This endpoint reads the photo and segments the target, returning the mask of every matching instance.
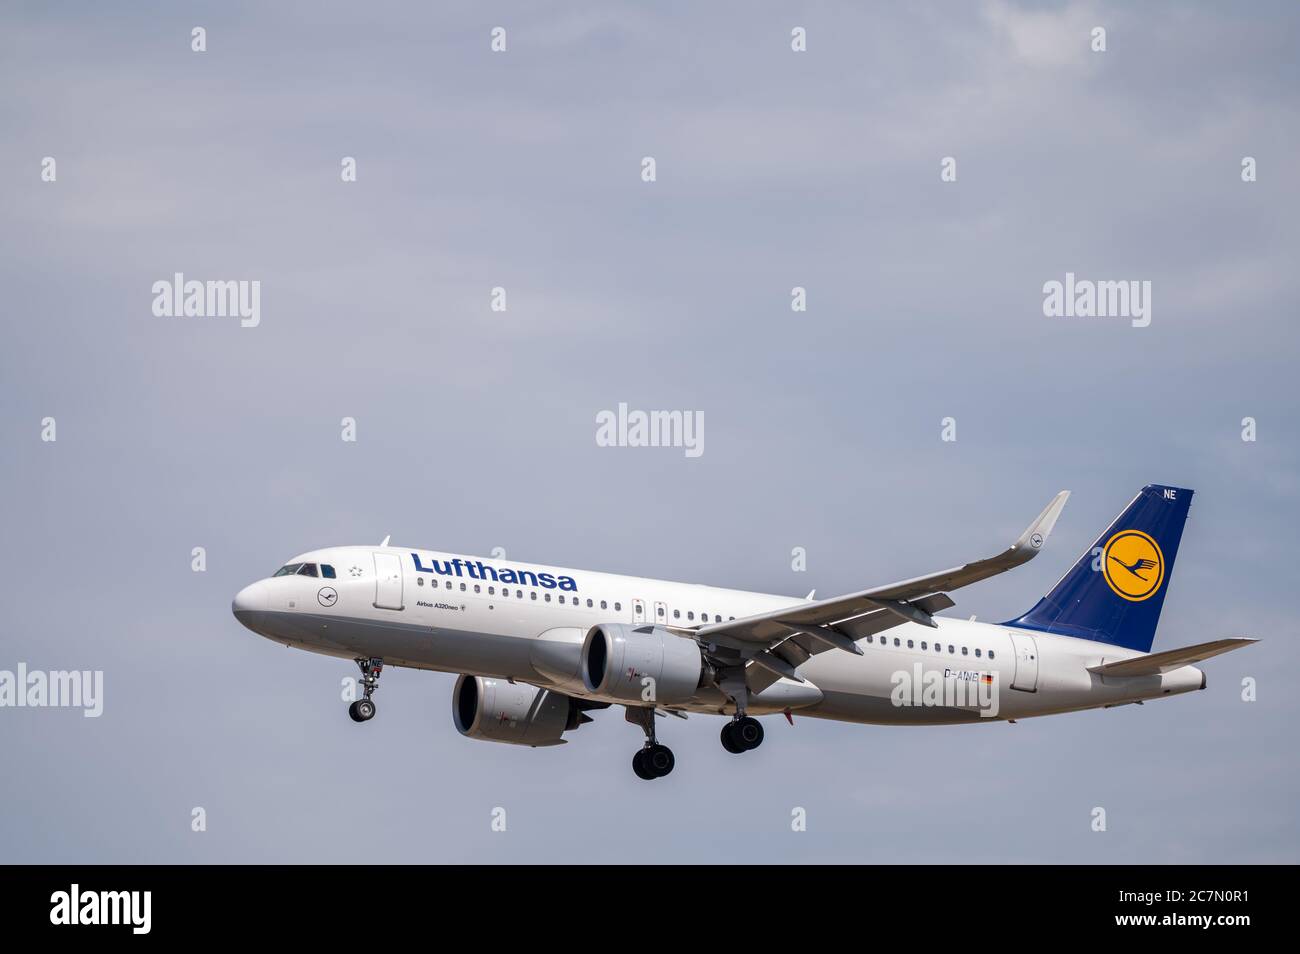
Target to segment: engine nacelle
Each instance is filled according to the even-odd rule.
[[[589,629],[583,644],[581,658],[581,673],[586,691],[597,697],[621,703],[670,705],[684,703],[696,695],[705,671],[702,654],[694,640],[652,625],[600,624]]]
[[[591,719],[584,715],[577,701],[563,694],[529,685],[482,677],[461,675],[455,685],[452,697],[454,722],[459,732],[469,738],[536,747],[563,744],[562,734]]]

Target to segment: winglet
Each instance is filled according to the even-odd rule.
[[[1044,545],[1064,507],[1070,495],[1070,491],[1064,490],[1057,494],[1031,525],[1026,529],[1013,546],[1013,550],[1024,548],[1036,552]]]
[[[387,547],[391,538],[391,534],[385,536],[383,540],[379,545],[381,547]]]

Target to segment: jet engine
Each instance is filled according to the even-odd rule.
[[[468,738],[535,747],[563,744],[562,734],[592,720],[583,710],[602,706],[589,704],[560,693],[525,684],[483,677],[460,675],[453,690],[453,719],[459,732]]]
[[[581,673],[586,691],[594,696],[620,703],[670,705],[684,703],[694,697],[703,680],[706,670],[700,649],[692,638],[678,636],[663,628],[650,625],[600,624],[589,629],[583,643],[581,657]]]

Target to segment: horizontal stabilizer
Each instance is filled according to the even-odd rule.
[[[1259,641],[1253,638],[1238,637],[1219,640],[1089,667],[1089,671],[1108,677],[1128,677],[1157,675],[1192,664]]]

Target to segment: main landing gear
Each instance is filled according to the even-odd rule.
[[[632,763],[634,772],[640,779],[649,780],[663,777],[671,773],[676,762],[671,749],[657,742],[655,735],[655,711],[653,707],[630,707],[626,708],[626,720],[642,727],[647,737],[643,747],[635,753]]]
[[[351,718],[358,723],[369,721],[376,713],[376,707],[371,698],[378,686],[378,682],[383,666],[383,660],[377,657],[365,658],[359,657],[355,660],[362,672],[363,698],[354,701],[349,707],[348,711]]]
[[[762,725],[755,719],[747,715],[746,711],[751,694],[742,668],[733,668],[723,672],[718,687],[735,704],[735,713],[731,721],[723,726],[721,733],[721,743],[725,750],[733,754],[738,754],[757,748],[763,742],[764,732]]]
[[[737,754],[757,748],[763,742],[764,732],[762,725],[755,718],[747,716],[738,716],[731,721],[725,724],[721,731],[721,745],[730,753]]]

